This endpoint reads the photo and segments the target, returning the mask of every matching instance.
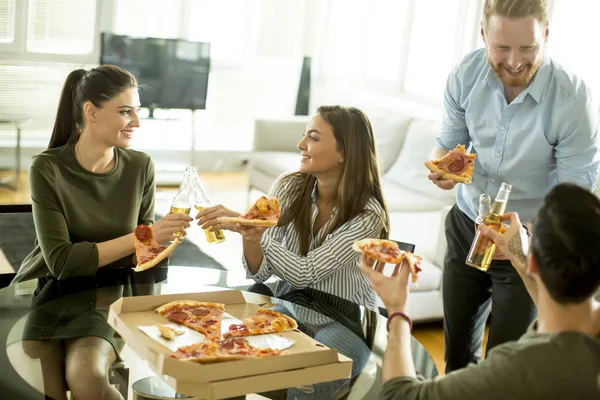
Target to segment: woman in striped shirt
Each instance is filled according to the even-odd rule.
[[[357,109],[338,106],[321,106],[307,124],[306,131],[298,145],[301,155],[299,171],[283,175],[276,180],[270,194],[278,199],[281,205],[281,216],[277,226],[268,228],[218,224],[216,219],[223,216],[236,217],[241,215],[220,205],[201,211],[196,217],[203,228],[227,229],[239,232],[243,238],[243,262],[250,278],[263,283],[274,274],[280,278],[274,295],[280,296],[292,290],[309,287],[336,295],[376,310],[376,296],[360,269],[359,256],[352,248],[353,241],[365,238],[386,238],[388,233],[389,216],[381,188],[374,136],[370,122],[364,113]]]

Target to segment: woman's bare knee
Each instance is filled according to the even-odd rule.
[[[112,346],[106,341],[100,338],[94,337],[76,339],[75,341],[68,342],[66,354],[66,378],[69,388],[75,399],[120,399],[122,398],[118,391],[109,383],[108,376],[108,368],[113,364],[116,359],[116,355]]]

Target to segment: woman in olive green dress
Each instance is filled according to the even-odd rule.
[[[76,278],[109,275],[135,265],[133,241],[131,235],[138,224],[154,223],[154,206],[155,184],[153,163],[148,155],[128,148],[139,122],[138,111],[140,104],[136,79],[127,71],[118,67],[105,65],[89,70],[79,69],[70,73],[64,85],[48,149],[33,158],[29,175],[33,214],[37,238],[34,250],[24,261],[15,278],[16,282],[38,278],[38,294],[49,281],[64,281]],[[49,339],[40,334],[44,329],[25,330],[23,346],[28,355],[41,361],[46,396],[56,399],[66,399],[67,387],[75,399],[121,399],[121,394],[108,383],[107,370],[118,357],[112,331],[101,324],[90,324],[88,331],[78,329],[76,337]],[[153,224],[155,239],[161,244],[172,240],[175,234],[184,234],[192,217],[184,214],[170,214]]]

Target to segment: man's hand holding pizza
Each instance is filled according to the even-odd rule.
[[[444,179],[443,178],[443,172],[439,171],[437,172],[433,172],[428,174],[428,179],[432,181],[435,185],[442,189],[447,190],[452,190],[456,186],[458,182],[450,180]]]
[[[452,190],[458,183],[471,184],[476,155],[472,153],[467,153],[465,146],[460,144],[454,149],[446,152],[444,149],[438,148],[434,154],[434,159],[425,162],[425,166],[432,172],[427,176],[435,185],[445,190]]]
[[[376,261],[363,253],[360,260],[361,269],[363,273],[368,279],[371,285],[385,305],[389,315],[395,312],[401,312],[408,315],[408,285],[410,273],[410,268],[405,259],[396,265],[392,274],[389,278],[383,274],[384,263],[380,261]]]

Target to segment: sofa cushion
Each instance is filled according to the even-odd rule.
[[[438,210],[448,204],[448,200],[445,200],[429,196],[425,196],[414,190],[390,181],[389,177],[387,175],[382,178],[382,190],[384,195],[390,212],[430,211]],[[434,186],[431,182],[430,185]]]
[[[439,232],[442,227],[440,223],[441,215],[441,211],[431,211],[429,212],[390,212],[390,231],[389,235],[390,239],[414,244],[415,246],[415,253],[429,260],[437,265],[437,250],[439,238]]]
[[[454,202],[455,195],[454,190],[449,191],[443,190],[434,185],[427,177],[429,172],[424,163],[431,158],[431,154],[436,145],[436,138],[439,132],[439,128],[438,124],[432,121],[420,120],[413,120],[410,124],[404,143],[398,157],[385,176],[391,181],[402,187],[407,188],[416,193],[433,199],[442,200],[443,204],[448,204]]]
[[[249,169],[257,169],[265,173],[273,176],[273,180],[283,173],[290,171],[298,170],[301,158],[299,152],[296,153],[292,152],[279,152],[275,151],[273,152],[258,152],[250,155],[249,164]]]
[[[376,118],[372,120],[373,130],[376,142],[376,147],[379,164],[382,172],[387,171],[393,164],[397,158],[402,146],[411,118],[399,116],[387,117]]]

